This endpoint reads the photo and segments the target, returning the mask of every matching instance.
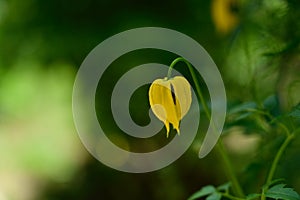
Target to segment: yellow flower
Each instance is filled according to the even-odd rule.
[[[212,18],[216,27],[216,28],[219,33],[226,34],[232,31],[236,26],[239,20],[237,14],[238,7],[237,0],[213,0],[212,5]]]
[[[177,76],[168,80],[167,78],[162,79],[158,79],[153,82],[150,87],[149,92],[149,99],[151,108],[156,117],[164,123],[166,127],[167,131],[167,137],[169,136],[170,124],[172,124],[174,129],[176,129],[177,133],[180,134],[179,125],[180,121],[187,113],[190,107],[192,99],[191,94],[191,90],[189,82],[185,78],[181,76]]]

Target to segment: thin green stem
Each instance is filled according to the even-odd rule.
[[[229,194],[220,192],[220,193],[222,196],[232,200],[246,200],[243,198],[241,198],[233,196]]]
[[[294,136],[293,134],[289,134],[288,136],[283,143],[277,153],[274,159],[272,164],[268,175],[267,178],[266,184],[268,185],[272,180],[276,169],[278,165],[278,163],[283,153],[290,142],[293,138]]]
[[[224,164],[225,165],[228,178],[230,179],[232,183],[232,187],[234,194],[241,197],[245,196],[236,176],[228,156],[226,153],[222,143],[218,141],[217,145],[217,149],[223,160]],[[211,114],[209,110],[206,102],[203,97],[197,77],[191,65],[188,61],[181,57],[179,57],[172,62],[168,71],[167,79],[168,77],[168,80],[171,76],[171,71],[175,65],[177,63],[181,61],[185,63],[188,67],[195,85],[196,91],[202,105],[205,113],[208,119],[210,120],[211,118]]]
[[[281,159],[282,156],[289,143],[290,143],[294,136],[294,134],[289,133],[287,137],[283,143],[282,144],[280,148],[275,156],[274,160],[273,161],[269,172],[267,177],[266,184],[266,188],[265,186],[262,190],[261,200],[265,200],[266,199],[265,194],[267,191],[270,184],[271,183],[275,173],[277,167],[280,159]]]
[[[180,61],[185,63],[188,67],[192,77],[194,84],[195,82],[196,91],[200,100],[206,115],[210,120],[210,113],[206,102],[205,101],[200,88],[200,85],[197,78],[192,66],[191,65],[188,61],[181,57],[177,58],[171,63],[171,64],[168,71],[167,78],[169,79],[171,76],[172,69],[173,69],[176,63],[180,62]]]
[[[262,188],[261,200],[266,200],[265,191],[265,190],[266,189]]]
[[[272,181],[274,175],[280,159],[281,158],[283,153],[294,136],[289,130],[286,125],[281,122],[277,119],[273,117],[270,113],[263,111],[255,109],[247,109],[248,112],[253,112],[267,116],[271,119],[277,123],[277,125],[283,129],[287,136],[285,140],[280,147],[280,148],[277,152],[272,163],[269,173],[268,173],[266,182],[265,187],[262,188],[261,200],[265,200],[266,198],[265,194],[267,191],[269,186]]]
[[[266,198],[265,194],[267,191],[270,184],[272,180],[279,162],[280,158],[281,158],[283,153],[294,136],[294,134],[290,133],[290,132],[286,125],[281,122],[277,119],[275,118],[267,112],[255,109],[247,109],[248,112],[253,112],[267,116],[274,121],[283,129],[287,136],[285,140],[282,144],[280,148],[277,152],[272,163],[270,170],[267,176],[266,184],[266,187],[263,187],[261,196],[261,200],[265,200]]]
[[[243,197],[245,196],[237,178],[235,174],[232,166],[228,156],[223,145],[221,141],[219,139],[216,146],[219,153],[222,158],[227,175],[230,180],[232,184],[232,188],[233,192],[236,196]]]

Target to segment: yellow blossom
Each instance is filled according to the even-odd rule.
[[[237,6],[237,0],[213,0],[212,5],[212,18],[218,32],[224,34],[226,34],[232,31],[236,26],[239,20],[238,21],[237,11],[238,7]]]
[[[192,99],[191,94],[191,90],[189,82],[185,78],[181,76],[176,76],[176,77],[168,79],[167,78],[155,80],[151,85],[149,91],[149,100],[151,108],[156,117],[164,123],[166,127],[167,133],[167,138],[170,130],[170,124],[172,124],[174,129],[176,129],[177,133],[180,134],[179,125],[180,121],[187,113],[190,107]]]

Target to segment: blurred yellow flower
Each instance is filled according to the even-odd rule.
[[[235,28],[238,23],[239,20],[237,14],[238,8],[237,4],[238,5],[236,0],[213,0],[212,3],[212,18],[218,32],[222,34],[226,34],[230,32]]]
[[[185,78],[181,76],[176,76],[176,77],[169,79],[168,78],[160,79],[155,80],[151,85],[149,91],[149,99],[151,108],[156,117],[164,123],[166,127],[167,131],[167,137],[169,136],[170,124],[172,124],[174,129],[176,129],[177,133],[180,134],[179,125],[180,120],[186,115],[190,107],[192,99],[191,94],[191,90],[189,82]]]

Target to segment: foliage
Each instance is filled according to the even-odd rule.
[[[167,199],[178,200],[191,198],[250,200],[262,199],[299,199],[300,186],[298,172],[300,164],[299,154],[300,136],[300,12],[300,0],[222,0],[200,1],[196,0],[176,1],[100,0],[49,1],[39,0],[0,0],[0,155],[3,159],[0,163],[0,199],[30,200],[35,199]],[[128,174],[109,169],[101,164],[89,155],[80,143],[72,123],[71,102],[71,91],[76,71],[90,50],[105,39],[117,33],[128,29],[147,26],[153,26],[170,28],[189,35],[201,44],[209,53],[218,66],[225,84],[228,103],[228,110],[226,122],[220,143],[210,155],[200,160],[196,157],[202,138],[202,131],[207,129],[207,118],[201,116],[199,133],[192,146],[185,155],[169,166],[159,171],[145,174]],[[121,147],[128,146],[132,151],[143,152],[155,150],[169,142],[164,133],[143,141],[126,135],[115,127],[110,109],[110,96],[114,86],[123,73],[140,64],[153,62],[165,64],[169,64],[179,55],[151,49],[131,52],[117,59],[105,73],[107,78],[100,83],[96,96],[96,110],[103,127],[110,130],[110,139]],[[138,124],[145,125],[149,122],[147,94],[148,85],[137,89],[131,100],[130,109],[132,117]],[[194,81],[184,63],[180,63],[176,66],[194,88],[198,86],[203,92],[203,99],[209,101],[209,94],[204,82],[197,73],[198,85]],[[210,104],[205,102],[200,105],[201,114],[206,114]],[[277,181],[281,176],[284,180]]]
[[[244,173],[239,173],[239,178],[235,177],[236,171],[228,169],[228,177],[232,182],[229,193],[222,193],[212,185],[206,186],[190,197],[194,199],[202,197],[220,199],[234,199],[238,200],[247,199],[291,199],[295,200],[300,198],[299,194],[292,188],[286,186],[282,181],[274,180],[275,176],[279,174],[281,165],[287,166],[279,161],[288,159],[287,150],[295,142],[298,136],[300,123],[299,72],[299,50],[300,26],[299,21],[295,21],[299,14],[294,11],[300,8],[300,2],[275,0],[277,1],[239,1],[239,15],[240,25],[236,26],[237,30],[233,37],[228,58],[226,59],[228,68],[227,75],[232,82],[239,85],[235,98],[240,97],[245,98],[240,101],[230,103],[223,137],[224,141],[237,129],[250,137],[255,134],[259,139],[257,154],[253,159],[247,161],[247,166]],[[242,192],[240,182],[244,182]],[[292,70],[286,75],[287,68]],[[297,168],[293,168],[294,175]],[[273,85],[278,87],[265,87]],[[300,166],[297,161],[295,165]]]
[[[271,198],[275,199],[292,200],[299,200],[300,198],[299,194],[296,192],[291,188],[287,188],[286,189],[285,184],[277,184],[270,188],[265,194],[265,196]]]

